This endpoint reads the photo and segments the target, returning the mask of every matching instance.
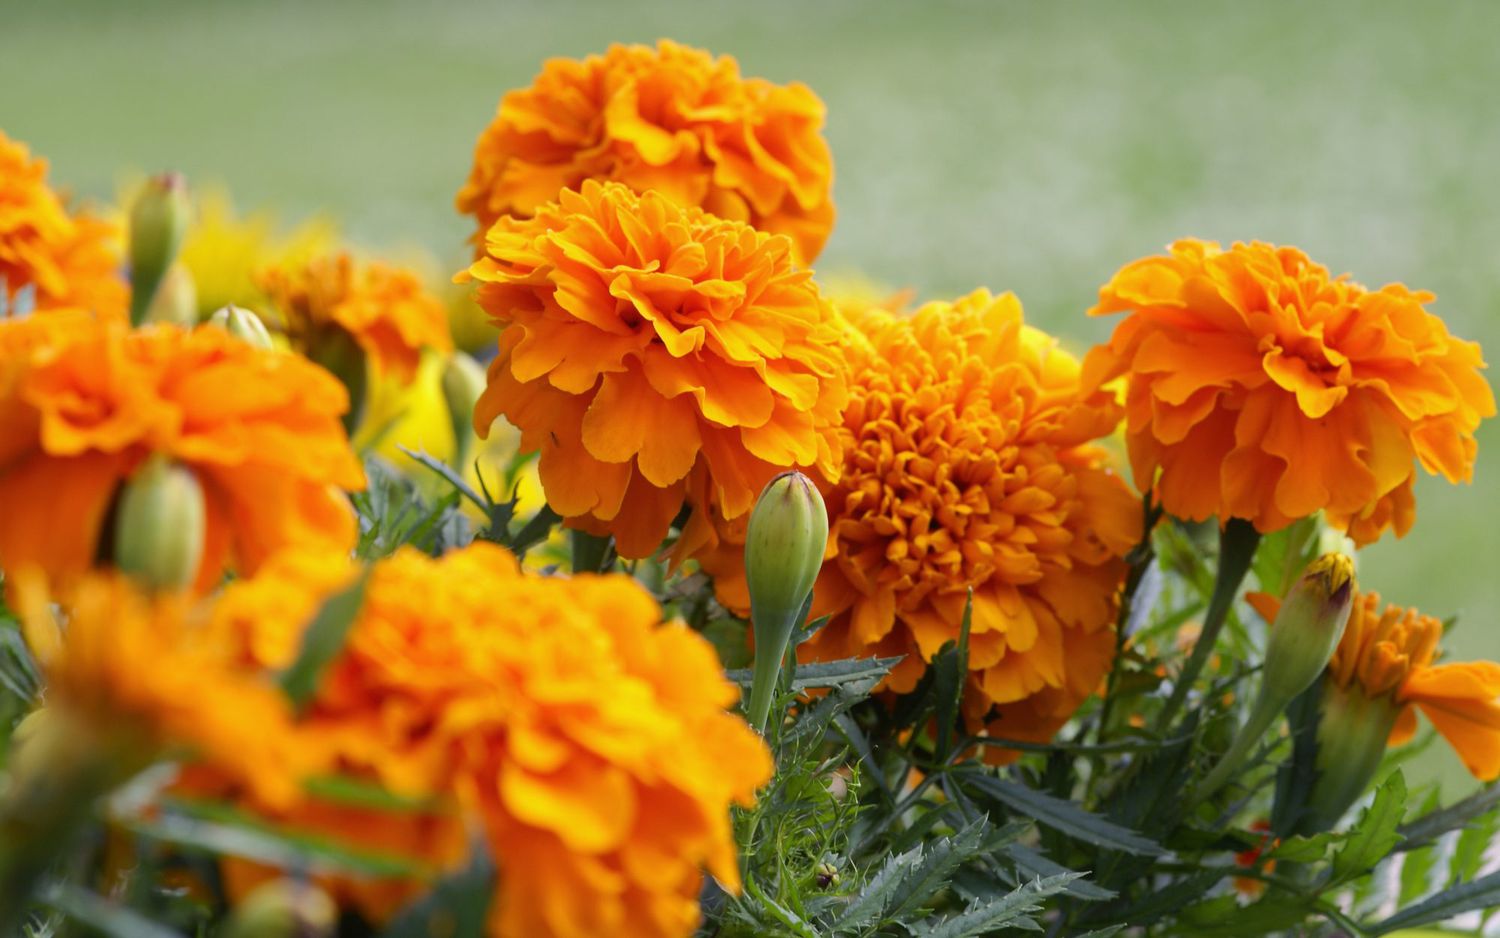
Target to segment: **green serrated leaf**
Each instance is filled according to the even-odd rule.
[[[281,685],[297,709],[304,710],[315,694],[324,669],[337,657],[362,605],[366,588],[373,568],[366,566],[349,587],[331,597],[324,603],[303,635],[301,648],[296,659],[281,676]]]
[[[1312,863],[1321,861],[1326,854],[1329,847],[1340,835],[1329,832],[1308,836],[1297,835],[1281,841],[1268,855],[1269,857],[1296,863]]]
[[[1014,861],[1018,872],[1032,878],[1046,878],[1066,872],[1072,872],[1041,853],[1021,843],[1010,843],[1002,851]],[[1069,883],[1066,893],[1074,897],[1090,901],[1111,900],[1117,895],[1116,891],[1101,886],[1085,878],[1080,878]]]
[[[946,762],[950,753],[950,744],[968,671],[969,645],[973,606],[973,593],[970,589],[963,612],[959,637],[956,643],[945,645],[931,664],[934,675],[935,717],[937,729],[937,745],[935,756],[941,762]]]
[[[926,852],[920,863],[915,866],[902,884],[898,903],[891,909],[890,916],[898,919],[928,905],[932,900],[948,883],[954,872],[978,853],[989,825],[983,818],[965,827],[950,837],[928,841]]]
[[[1401,866],[1398,908],[1406,908],[1429,894],[1433,889],[1432,876],[1436,860],[1436,850],[1431,846],[1406,852]]]
[[[1081,874],[1065,873],[1044,879],[1033,880],[1004,896],[989,902],[972,905],[958,914],[917,927],[912,932],[921,938],[971,938],[989,934],[1001,928],[1018,928],[1035,931],[1041,931],[1031,913],[1041,910],[1045,899],[1064,891],[1069,883]]]
[[[790,692],[798,692],[813,688],[828,688],[872,678],[878,680],[903,659],[898,656],[889,658],[857,658],[803,665],[799,666],[795,678],[789,685]],[[737,669],[727,672],[727,679],[748,688],[752,682],[753,674],[751,669]]]
[[[1368,929],[1368,935],[1377,936],[1401,929],[1436,923],[1470,911],[1489,909],[1500,906],[1500,870],[1469,883],[1443,890],[1426,900],[1404,909]]]
[[[1488,850],[1492,844],[1500,811],[1492,811],[1470,822],[1458,837],[1449,866],[1448,883],[1455,883],[1472,880],[1478,873]]]
[[[894,907],[901,898],[899,891],[910,871],[922,862],[923,847],[919,845],[906,852],[888,857],[882,866],[857,894],[853,896],[833,925],[834,934],[859,934],[861,930],[876,926],[884,919],[887,909]]]
[[[1222,896],[1183,909],[1178,917],[1184,926],[1182,934],[1198,938],[1247,938],[1293,929],[1304,922],[1311,913],[1309,909],[1282,896],[1270,897],[1242,907],[1234,896]]]
[[[446,938],[484,938],[486,922],[496,882],[496,868],[483,844],[476,839],[471,845],[470,861],[464,869],[441,879],[429,893],[400,912],[380,934],[380,938],[430,938],[437,935]]]
[[[971,773],[964,776],[968,785],[1010,809],[1069,836],[1096,846],[1142,856],[1159,856],[1165,853],[1161,846],[1147,837],[1090,812],[1075,803],[1008,781],[987,775]]]
[[[1341,883],[1364,874],[1392,852],[1402,838],[1397,830],[1404,813],[1407,790],[1402,773],[1398,770],[1390,775],[1377,789],[1374,800],[1362,813],[1358,821],[1350,831],[1345,842],[1333,857],[1332,883]]]
[[[141,914],[90,891],[67,883],[54,883],[43,889],[39,896],[41,902],[66,916],[110,938],[184,938],[179,932],[145,918]]]
[[[1408,850],[1433,842],[1447,832],[1465,827],[1470,821],[1500,805],[1500,784],[1493,784],[1488,787],[1446,808],[1425,814],[1397,829],[1404,839],[1397,851]]]

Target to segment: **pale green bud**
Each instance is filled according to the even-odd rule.
[[[324,890],[309,882],[282,878],[263,883],[248,894],[236,905],[222,932],[224,938],[325,938],[334,935],[338,920],[338,910],[334,901]]]
[[[468,462],[476,433],[473,423],[475,406],[486,385],[485,369],[473,358],[462,351],[455,351],[448,361],[443,371],[441,385],[454,436],[453,465],[461,471]]]
[[[822,496],[808,478],[798,471],[780,474],[765,487],[750,515],[745,546],[745,563],[755,641],[755,666],[749,714],[752,725],[761,730],[765,726],[777,676],[792,630],[800,623],[823,561],[828,534],[828,517]]]
[[[206,527],[206,514],[203,490],[194,472],[157,454],[148,458],[125,484],[120,497],[115,529],[114,562],[118,568],[149,587],[168,590],[185,588],[194,582],[203,556]]]
[[[1353,561],[1345,554],[1329,552],[1311,563],[1284,599],[1270,631],[1260,690],[1250,713],[1227,752],[1195,793],[1194,801],[1203,800],[1221,787],[1232,775],[1280,714],[1323,673],[1346,627],[1353,603],[1355,584]]]
[[[132,294],[131,301],[131,321],[138,324],[144,321],[165,273],[175,259],[186,231],[190,212],[190,205],[185,182],[180,174],[168,173],[149,179],[131,207],[129,218],[129,251]]]
[[[208,320],[209,324],[223,329],[243,341],[260,348],[269,349],[274,347],[270,333],[262,321],[254,312],[230,304],[214,312]]]
[[[196,284],[191,271],[182,264],[173,264],[167,271],[156,291],[146,314],[146,321],[172,323],[184,326],[195,326],[198,321],[198,302]]]
[[[1343,553],[1328,553],[1314,561],[1288,593],[1270,630],[1261,693],[1279,702],[1278,712],[1322,674],[1339,642],[1349,618],[1355,590],[1353,561]]]

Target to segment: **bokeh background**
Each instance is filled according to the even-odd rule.
[[[399,251],[418,246],[459,266],[469,225],[451,209],[476,137],[506,89],[528,83],[545,57],[587,55],[614,41],[650,42],[664,36],[738,56],[746,73],[809,83],[827,103],[840,219],[819,271],[866,274],[933,298],[984,286],[1018,292],[1032,320],[1082,349],[1106,336],[1112,323],[1083,316],[1112,270],[1183,235],[1289,243],[1372,286],[1393,280],[1434,291],[1450,328],[1500,354],[1500,7],[1494,0],[1178,2],[872,2],[866,0],[628,3],[355,0],[227,2],[0,0],[0,126],[52,160],[54,181],[85,197],[110,198],[128,173],[171,168],[230,187],[241,209],[272,206],[290,219],[326,212],[363,245]],[[1455,656],[1500,656],[1500,421],[1489,422],[1472,487],[1423,480],[1416,531],[1362,552],[1362,583],[1397,601],[1460,620],[1447,645]],[[1450,796],[1471,783],[1441,745],[1416,770],[1447,779]]]

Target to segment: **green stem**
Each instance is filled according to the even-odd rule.
[[[1136,594],[1147,571],[1155,561],[1152,534],[1161,514],[1160,509],[1154,506],[1149,492],[1143,499],[1142,538],[1126,556],[1129,568],[1118,608],[1115,635],[1115,651],[1107,678],[1106,689],[1096,730],[1095,741],[1101,744],[1105,739],[1116,699],[1116,687],[1127,641],[1126,627],[1131,616]]]
[[[751,693],[747,716],[750,724],[757,732],[764,736],[771,706],[775,693],[791,631],[792,624],[789,620],[773,639],[779,637],[779,641],[756,642]],[[762,630],[756,629],[758,635],[765,634]]]
[[[609,537],[603,537],[574,529],[571,533],[572,557],[573,573],[598,573],[605,569],[609,556],[611,542]]]
[[[1207,799],[1228,781],[1279,714],[1275,702],[1262,690],[1258,697],[1250,715],[1221,759],[1189,799],[1190,808]]]
[[[1200,634],[1192,653],[1174,684],[1174,688],[1157,721],[1158,733],[1165,734],[1214,649],[1245,575],[1249,569],[1261,536],[1251,523],[1234,517],[1223,528],[1220,535],[1219,563],[1214,588]]]

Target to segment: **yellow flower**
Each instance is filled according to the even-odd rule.
[[[332,249],[338,234],[331,222],[315,218],[283,232],[272,214],[264,211],[245,216],[238,215],[226,190],[211,188],[199,195],[194,219],[179,254],[179,262],[189,270],[196,286],[199,314],[205,317],[227,305],[241,306],[260,313],[267,312],[268,299],[255,282],[254,272],[266,266],[294,267]]]
[[[100,314],[120,316],[125,315],[127,292],[121,272],[121,242],[117,225],[85,214],[69,215],[56,193],[46,184],[47,161],[31,157],[29,148],[0,132],[0,309],[7,308],[25,288],[34,291],[32,299],[38,311],[72,307]]]
[[[759,78],[742,78],[737,61],[663,40],[655,47],[614,45],[603,55],[578,60],[551,59],[531,87],[508,93],[477,143],[472,171],[456,202],[460,211],[474,215],[480,225],[473,241],[482,250],[486,231],[502,216],[529,217],[565,189],[578,189],[585,180],[618,181],[638,192],[653,190],[684,206],[699,206],[720,217],[747,222],[760,230],[790,236],[798,263],[808,264],[817,256],[833,225],[831,153],[822,135],[824,105],[810,89],[799,83],[780,86]]]
[[[377,374],[389,374],[404,383],[412,380],[424,347],[446,352],[451,349],[446,309],[436,297],[426,291],[415,272],[377,262],[358,263],[343,251],[311,257],[300,263],[270,265],[259,270],[254,277],[280,318],[279,325],[296,348],[316,358],[332,332],[354,339]]]
[[[501,414],[521,431],[524,451],[540,451],[539,470],[551,507],[576,527],[614,536],[622,557],[647,557],[658,549],[685,502],[695,509],[676,551],[680,560],[710,538],[709,512],[735,519],[748,513],[763,485],[784,468],[817,467],[824,476],[836,476],[839,457],[836,424],[847,393],[834,316],[807,272],[791,264],[789,241],[673,203],[656,192],[639,196],[620,184],[585,182],[581,192],[566,191],[528,220],[501,219],[489,232],[483,257],[469,269],[480,302],[504,331],[474,418],[480,435]]]
[[[402,819],[309,800],[285,816],[290,823],[369,845],[404,840],[437,866],[453,862],[462,848],[460,817],[477,820],[502,871],[489,932],[501,938],[565,936],[688,936],[697,924],[702,866],[732,888],[738,881],[728,810],[731,803],[748,804],[771,770],[769,755],[744,723],[724,710],[738,699],[706,641],[680,624],[662,624],[656,603],[628,576],[539,577],[523,573],[509,553],[481,542],[434,561],[409,549],[376,566],[363,607],[339,657],[333,662],[305,719],[306,738],[333,767],[404,794],[433,796],[451,812]],[[352,573],[343,558],[282,557],[254,579],[228,587],[216,626],[252,662],[275,669],[293,660],[303,624],[319,599]],[[379,919],[412,893],[411,883],[357,891],[335,882],[333,889]],[[427,824],[427,839],[413,835],[419,824]]]

